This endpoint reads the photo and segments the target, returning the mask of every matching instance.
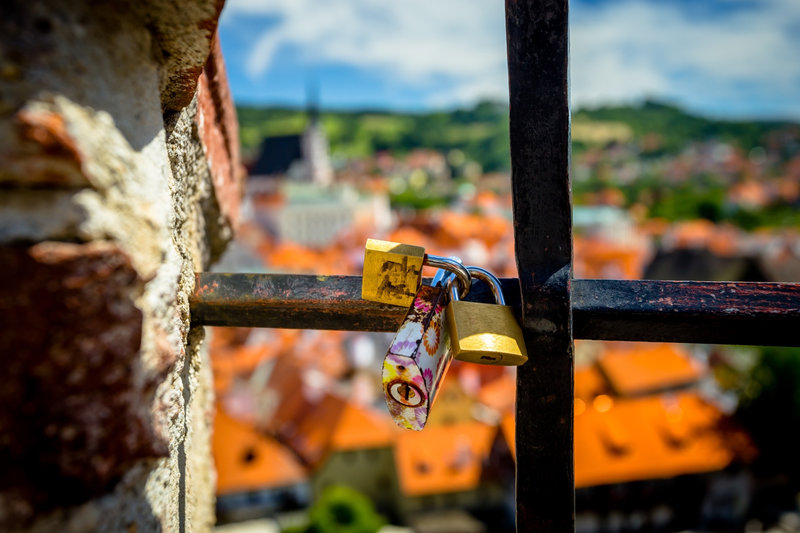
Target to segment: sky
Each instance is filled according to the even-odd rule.
[[[508,101],[503,0],[227,0],[220,22],[220,37],[234,99],[239,103],[303,106],[310,87],[317,87],[322,108],[409,110],[413,111],[470,106],[481,100]],[[636,102],[652,97],[711,117],[800,119],[800,0],[572,0],[570,7],[570,59],[571,97],[573,108]]]

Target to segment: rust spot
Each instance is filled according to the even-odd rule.
[[[80,167],[83,158],[67,128],[63,117],[55,112],[22,110],[17,115],[17,125],[20,138],[38,144],[47,155],[65,159],[75,163]]]

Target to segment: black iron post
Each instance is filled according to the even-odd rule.
[[[573,390],[573,350],[570,287],[572,275],[572,215],[569,171],[570,153],[570,121],[568,79],[568,0],[506,0],[506,20],[510,105],[510,138],[516,259],[520,282],[523,325],[530,361],[518,369],[516,416],[516,497],[517,531],[565,532],[574,530]]]

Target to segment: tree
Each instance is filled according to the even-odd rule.
[[[371,501],[360,492],[345,486],[333,486],[327,488],[311,509],[310,514],[310,526],[307,531],[315,533],[374,533],[385,524],[385,518],[376,512]]]
[[[798,454],[797,429],[800,424],[800,348],[765,347],[745,383],[737,417],[750,432],[760,452],[759,463],[766,472],[788,474],[795,484],[800,483],[800,454]]]

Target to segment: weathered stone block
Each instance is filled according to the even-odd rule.
[[[222,252],[235,225],[243,175],[239,161],[236,119],[219,54],[210,56],[221,0],[190,2],[95,2],[10,0],[0,4],[0,184],[5,191],[0,197],[0,312],[0,356],[7,374],[0,396],[0,530],[30,533],[49,531],[208,531],[213,524],[213,468],[210,462],[209,438],[213,402],[210,371],[201,330],[190,331],[188,296],[194,288],[194,274]]]
[[[0,247],[3,275],[0,279],[0,315],[5,319],[0,334],[0,350],[5,374],[0,396],[0,492],[7,506],[0,509],[0,528],[32,518],[33,514],[60,506],[78,503],[107,490],[135,461],[143,458],[163,456],[167,453],[166,441],[153,431],[148,407],[152,400],[155,383],[164,376],[144,373],[137,361],[142,337],[142,314],[134,302],[145,286],[131,265],[129,257],[113,244],[100,242],[82,245],[47,241],[30,247]]]

